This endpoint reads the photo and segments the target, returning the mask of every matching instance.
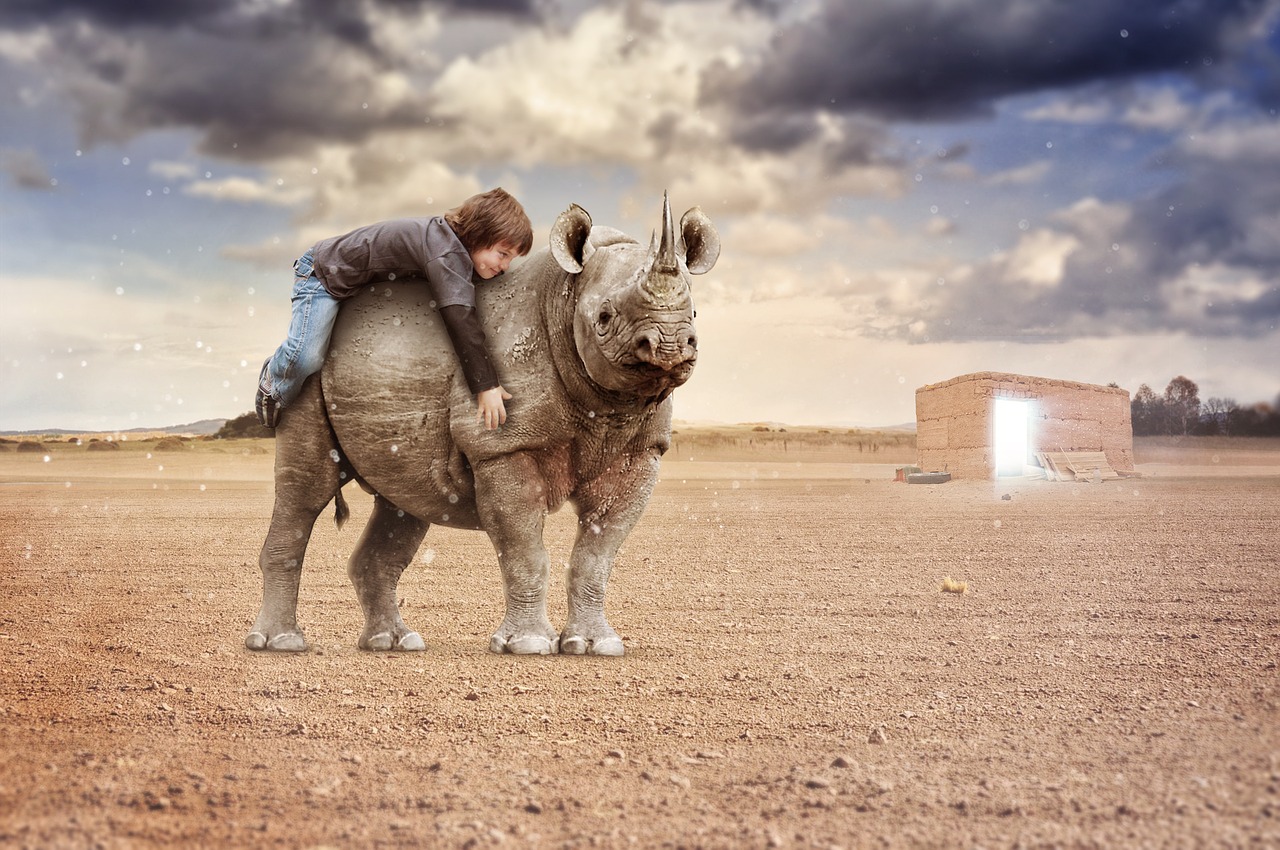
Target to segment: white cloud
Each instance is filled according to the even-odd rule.
[[[1268,121],[1234,122],[1200,130],[1181,142],[1180,148],[1189,154],[1223,162],[1265,162],[1273,165],[1280,160],[1280,124],[1272,120]]]
[[[1040,289],[1052,289],[1061,283],[1066,262],[1069,256],[1080,247],[1079,241],[1072,236],[1041,228],[1026,233],[1003,257],[1003,265],[1008,279],[1019,281]]]
[[[1255,301],[1273,290],[1274,284],[1260,278],[1256,270],[1232,267],[1217,263],[1209,265],[1188,267],[1178,277],[1163,284],[1162,291],[1170,314],[1194,324],[1202,320],[1203,316],[1216,305]]]
[[[1053,220],[1063,224],[1087,241],[1102,243],[1111,242],[1114,236],[1122,231],[1132,217],[1132,210],[1129,204],[1114,202],[1104,202],[1095,197],[1086,197],[1077,201],[1067,208],[1053,214]]]
[[[1032,121],[1090,125],[1105,123],[1113,118],[1113,111],[1110,104],[1104,99],[1084,100],[1076,100],[1059,97],[1022,113],[1025,119]]]
[[[986,177],[986,182],[991,186],[1012,185],[1031,185],[1041,182],[1052,169],[1053,165],[1049,160],[1039,160],[1024,165],[994,173]]]
[[[0,58],[26,65],[35,64],[38,60],[54,43],[53,35],[47,27],[39,27],[20,33],[0,30]]]
[[[941,216],[931,216],[925,226],[925,233],[930,236],[935,237],[948,236],[954,234],[957,229],[955,220]]]
[[[703,133],[715,132],[709,122],[699,122],[697,101],[699,70],[717,54],[705,45],[734,43],[742,33],[729,31],[740,16],[702,13],[698,27],[686,28],[692,9],[674,6],[652,10],[665,19],[655,22],[659,32],[635,32],[628,24],[624,7],[591,9],[566,31],[531,29],[475,58],[459,57],[442,72],[430,93],[454,131],[440,141],[461,157],[469,152],[508,159],[524,165],[593,162],[647,163],[660,153],[652,128],[668,116]]]
[[[261,203],[280,206],[293,206],[309,196],[310,192],[304,187],[286,187],[282,179],[272,180],[254,180],[246,177],[236,176],[217,180],[208,180],[190,183],[183,188],[184,193],[196,197],[203,197],[218,201],[225,201],[241,203]]]
[[[163,160],[159,160],[149,163],[148,168],[149,172],[165,179],[174,180],[193,178],[197,175],[197,168],[193,163]]]
[[[857,130],[818,116],[818,133],[800,149],[784,152],[748,151],[727,137],[728,117],[698,99],[704,70],[716,63],[733,66],[766,43],[772,32],[763,17],[736,12],[733,2],[643,6],[645,18],[638,27],[632,5],[589,9],[569,30],[529,30],[481,56],[459,58],[443,71],[431,92],[451,131],[433,141],[439,154],[452,163],[506,162],[522,168],[537,165],[588,167],[601,165],[631,169],[651,195],[669,188],[674,195],[696,199],[711,212],[806,211],[839,194],[882,195],[901,192],[904,177],[893,166],[827,166],[823,162]]]
[[[1142,129],[1168,131],[1185,130],[1192,126],[1198,116],[1196,108],[1184,100],[1175,89],[1168,87],[1142,89],[1138,92],[1121,117],[1124,122],[1131,126]]]
[[[851,236],[852,225],[846,220],[824,215],[819,215],[800,219],[762,213],[756,213],[733,219],[727,229],[721,233],[724,250],[740,256],[773,257],[788,257],[815,251],[822,246],[842,246]]]

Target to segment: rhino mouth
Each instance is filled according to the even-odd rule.
[[[668,369],[652,363],[636,360],[622,365],[633,381],[633,386],[638,394],[648,396],[656,396],[665,394],[685,383],[691,375],[694,365],[693,360],[686,360]]]

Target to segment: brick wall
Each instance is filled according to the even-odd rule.
[[[994,478],[996,462],[992,440],[994,400],[1004,398],[1031,402],[1030,451],[1103,451],[1112,467],[1120,471],[1133,471],[1132,435],[1129,394],[1126,390],[1077,382],[983,371],[916,389],[918,466],[926,470],[946,470],[955,478]]]

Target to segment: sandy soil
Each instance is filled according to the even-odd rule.
[[[205,443],[165,453],[135,443],[113,453],[63,445],[46,454],[0,452],[0,847],[42,847],[1280,847],[1280,602],[1275,591],[1280,535],[1280,444],[1138,444],[1140,478],[1095,485],[1020,481],[893,484],[894,456],[851,450],[843,460],[805,461],[739,444],[706,461],[688,447],[673,461],[614,573],[608,609],[629,650],[625,659],[497,657],[487,652],[487,637],[500,618],[500,582],[488,542],[478,534],[433,529],[401,586],[405,618],[429,643],[425,654],[371,654],[353,648],[361,620],[344,568],[370,500],[351,492],[354,524],[338,533],[327,515],[316,528],[299,608],[313,650],[297,657],[249,653],[241,645],[261,598],[256,558],[271,508],[271,443]],[[555,564],[567,558],[572,514],[554,515],[547,535]],[[968,584],[967,594],[940,592],[945,575]],[[551,619],[563,620],[562,583],[557,580]]]

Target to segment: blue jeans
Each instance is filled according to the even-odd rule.
[[[297,397],[306,379],[320,370],[323,365],[339,308],[340,302],[331,296],[313,272],[313,256],[308,250],[294,263],[295,279],[292,296],[292,312],[287,339],[267,362],[261,381],[263,388],[284,408]]]

